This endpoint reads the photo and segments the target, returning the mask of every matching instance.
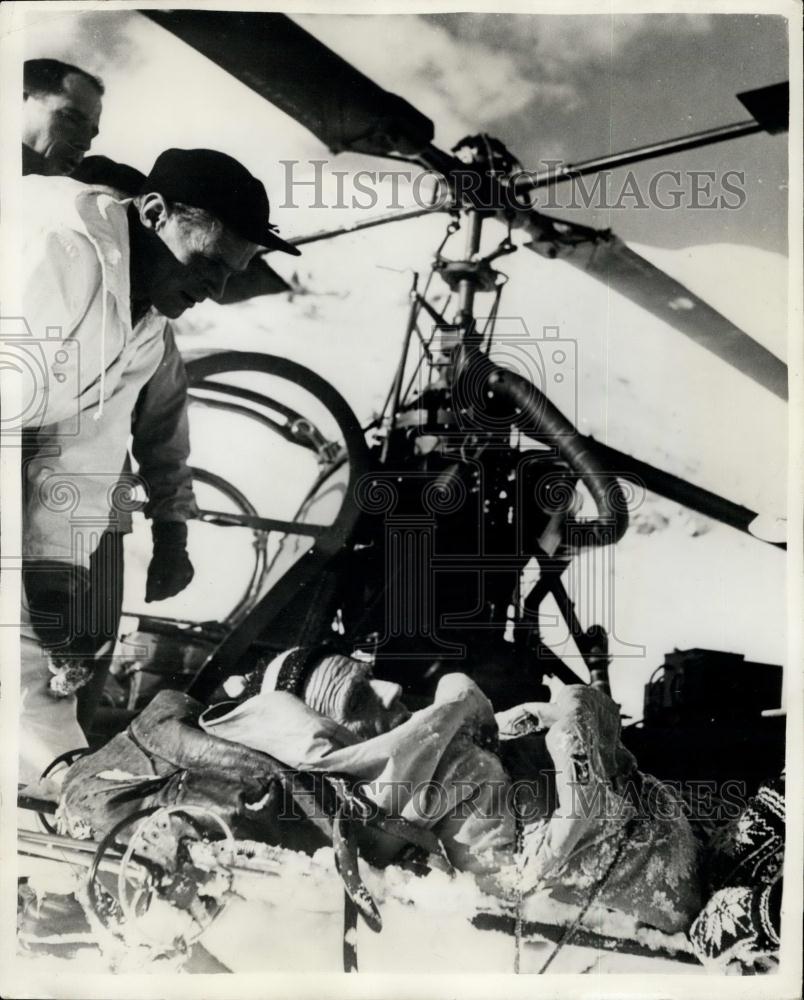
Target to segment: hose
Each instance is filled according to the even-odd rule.
[[[628,511],[626,495],[616,477],[607,471],[588,438],[578,432],[570,420],[529,380],[496,364],[474,347],[465,345],[456,365],[456,377],[453,387],[456,404],[471,409],[480,428],[499,432],[512,423],[528,436],[539,442],[553,447],[575,476],[585,484],[597,506],[598,516],[594,519],[568,519],[570,545],[574,548],[612,544],[620,540],[628,527]],[[570,493],[569,483],[557,483],[563,499]]]

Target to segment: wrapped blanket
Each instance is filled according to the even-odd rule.
[[[579,906],[599,891],[597,902],[670,933],[687,929],[701,905],[696,842],[680,801],[670,788],[637,770],[635,760],[621,744],[618,707],[602,693],[584,686],[563,688],[555,703],[531,707],[546,729],[543,752],[520,761],[518,781],[504,767],[497,742],[498,728],[490,703],[469,677],[454,673],[441,679],[433,705],[414,713],[406,722],[379,736],[362,741],[288,692],[264,691],[238,705],[218,705],[203,714],[199,723],[209,733],[270,755],[295,768],[341,773],[361,783],[361,795],[387,811],[431,829],[440,837],[454,866],[481,876],[484,889],[503,895],[519,892],[544,892]]]
[[[295,808],[283,778],[285,770],[280,762],[244,746],[221,740],[204,733],[196,723],[203,706],[187,695],[174,691],[161,691],[130,725],[101,749],[78,760],[68,770],[63,783],[57,815],[59,832],[77,838],[101,838],[111,827],[135,811],[152,806],[192,805],[210,809],[226,821],[236,835],[311,853],[330,841],[314,823]]]

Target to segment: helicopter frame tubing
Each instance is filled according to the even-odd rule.
[[[199,670],[188,688],[190,695],[204,700],[235,669],[241,657],[285,608],[327,565],[346,545],[360,513],[353,494],[354,482],[367,470],[367,452],[362,430],[352,410],[340,394],[325,380],[303,366],[283,358],[252,352],[224,351],[197,358],[188,363],[188,378],[193,389],[201,389],[218,375],[236,371],[258,372],[278,377],[309,391],[324,405],[335,420],[342,434],[349,473],[349,486],[345,491],[342,504],[332,525],[309,524],[302,520],[288,522],[240,515],[223,516],[216,512],[206,520],[224,526],[242,526],[312,537],[313,545],[251,609],[248,615],[230,630],[211,656]],[[274,402],[263,396],[261,400],[270,406]],[[234,395],[242,395],[240,388],[234,386]]]

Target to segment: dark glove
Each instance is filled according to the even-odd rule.
[[[187,527],[184,522],[174,521],[154,521],[152,526],[153,548],[153,555],[148,569],[145,599],[147,603],[164,600],[183,591],[193,578],[194,570],[187,553]]]

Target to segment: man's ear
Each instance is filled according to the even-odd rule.
[[[138,206],[138,212],[140,220],[143,226],[155,233],[164,225],[168,216],[168,206],[163,196],[157,192],[151,192],[141,197]]]

